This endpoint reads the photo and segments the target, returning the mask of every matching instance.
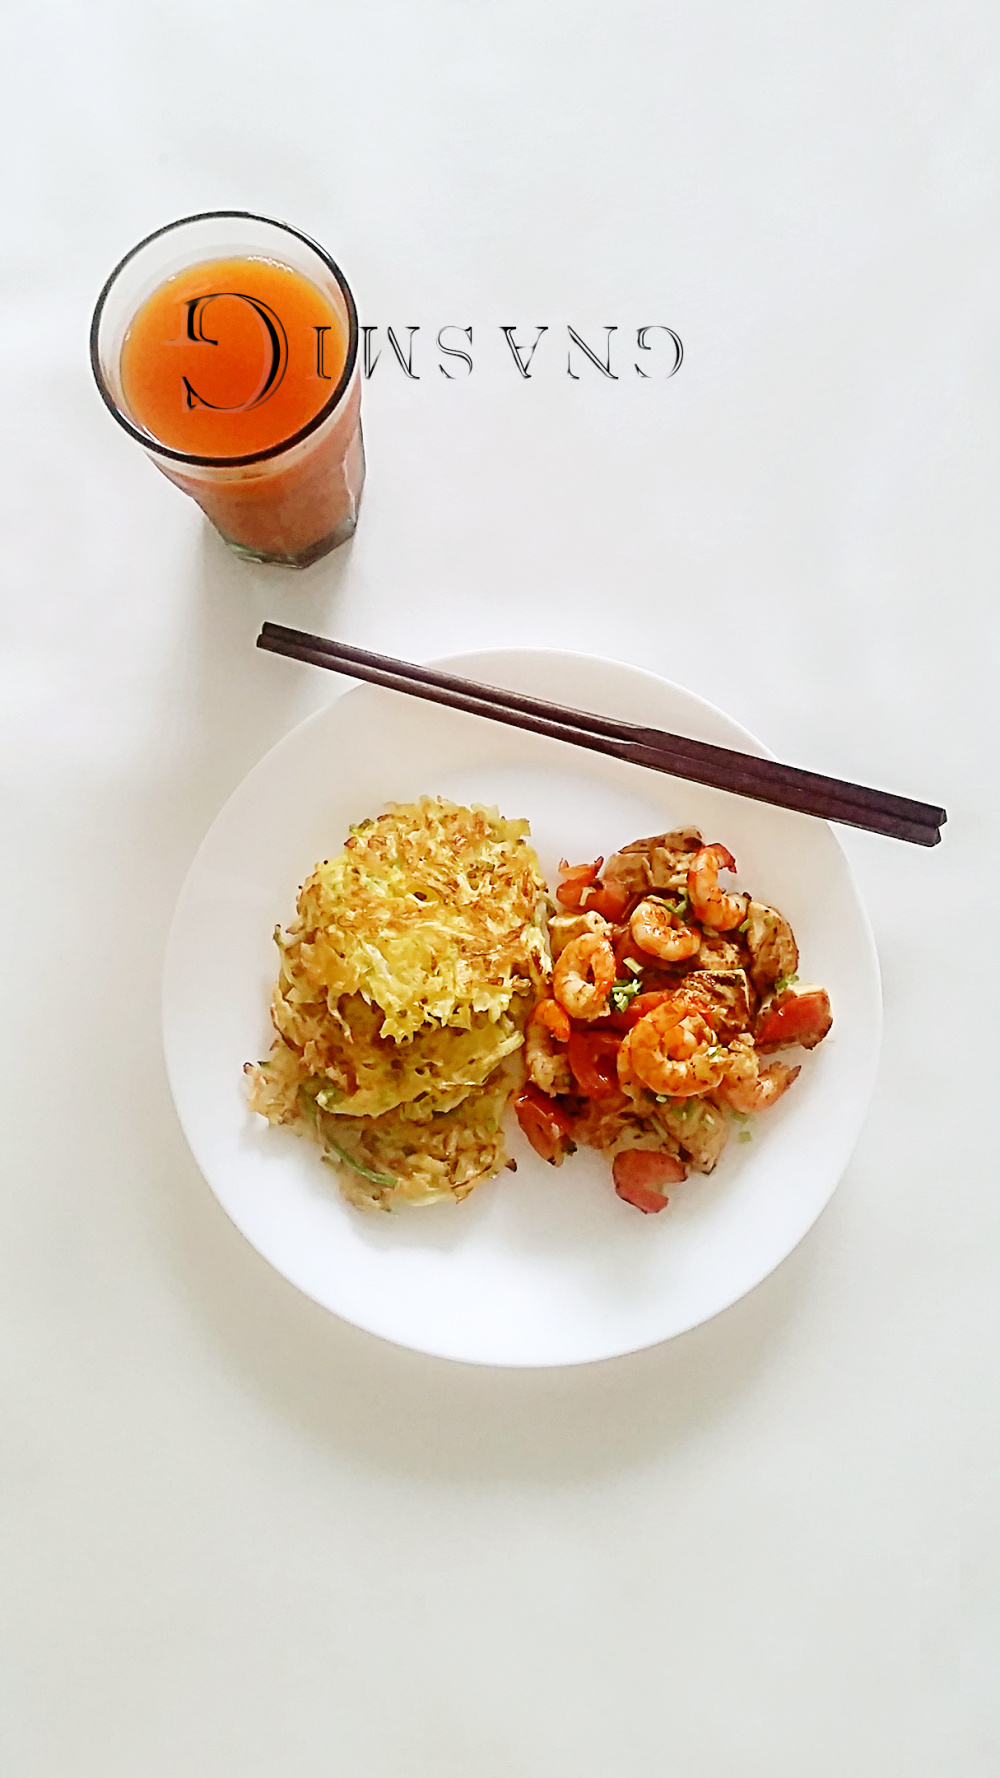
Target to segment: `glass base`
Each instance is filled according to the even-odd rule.
[[[241,560],[266,565],[277,565],[299,569],[308,567],[348,540],[356,531],[357,515],[345,520],[332,531],[296,555],[267,553],[237,542],[220,532],[224,542]]]

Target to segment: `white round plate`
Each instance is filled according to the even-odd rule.
[[[562,1365],[603,1359],[649,1346],[705,1321],[752,1289],[793,1249],[828,1201],[858,1138],[876,1072],[881,1016],[879,972],[870,928],[838,840],[825,824],[369,686],[358,686],[295,728],[257,765],[220,812],[192,864],[175,912],[164,968],[164,1041],[171,1087],[187,1141],[221,1205],[258,1252],[303,1292],[352,1323],[402,1345],[458,1360],[506,1366]],[[731,1140],[715,1173],[677,1186],[664,1213],[645,1217],[614,1196],[607,1159],[583,1150],[557,1170],[535,1157],[511,1119],[516,1169],[480,1186],[467,1201],[386,1215],[358,1212],[345,1202],[316,1148],[290,1131],[270,1128],[247,1110],[243,1063],[266,1054],[270,1039],[268,1004],[278,962],[271,932],[293,916],[296,891],[317,860],[339,851],[351,823],[423,794],[497,805],[508,817],[528,817],[543,869],[554,883],[558,860],[604,856],[637,837],[692,823],[735,852],[741,884],[788,915],[800,944],[802,975],[828,985],[835,1027],[784,1099],[755,1121],[751,1142]],[[523,649],[472,653],[440,663],[469,677],[760,754],[766,751],[737,723],[690,693],[633,667],[583,656]]]

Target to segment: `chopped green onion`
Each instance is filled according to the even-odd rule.
[[[635,976],[642,972],[644,965],[636,960],[631,958],[625,958],[624,963],[625,967],[629,969]]]
[[[738,1133],[738,1141],[742,1143],[747,1143],[753,1140],[752,1134],[750,1130],[740,1130]]]
[[[774,994],[779,995],[798,982],[800,977],[794,973],[787,976],[783,976],[776,981],[774,988]]]
[[[615,982],[609,991],[609,1001],[614,1010],[619,1013],[626,1012],[631,1002],[640,991],[640,984],[638,980],[634,979],[630,981],[623,980]]]
[[[373,1171],[362,1164],[335,1142],[328,1138],[327,1145],[339,1158],[343,1162],[374,1184],[393,1188],[398,1183],[394,1177]],[[328,1152],[322,1157],[328,1164],[336,1165]]]

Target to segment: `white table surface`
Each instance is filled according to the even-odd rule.
[[[798,6],[343,4],[51,4],[7,9],[5,107],[2,696],[5,1167],[2,1205],[3,1773],[23,1778],[990,1778],[999,1770],[995,1537],[998,1213],[990,891],[996,876],[996,17],[969,0]],[[952,819],[935,853],[848,834],[884,969],[887,1036],[865,1135],[832,1205],[800,1248],[753,1296],[693,1334],[634,1358],[575,1371],[504,1374],[430,1361],[363,1336],[301,1298],[251,1251],[223,1216],[185,1149],[163,1079],[157,998],[165,930],[191,855],[219,805],[264,750],[335,688],[324,675],[252,651],[265,616],[414,657],[510,641],[580,647],[651,667],[724,706],[788,760],[945,802]],[[356,540],[305,575],[242,566],[103,412],[86,361],[88,314],[106,271],[139,236],[176,215],[231,204],[285,217],[321,237],[345,266],[368,324],[421,327],[419,382],[384,356],[363,395],[370,474]],[[565,324],[585,332],[663,322],[682,335],[686,360],[672,381],[565,376]],[[445,323],[474,326],[474,375],[441,377],[432,336]],[[550,325],[530,383],[517,377],[498,327]]]

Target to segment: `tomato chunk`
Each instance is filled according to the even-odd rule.
[[[794,1044],[810,1049],[816,1046],[828,1033],[833,1023],[828,992],[822,987],[792,985],[774,998],[761,1012],[755,1028],[755,1043],[759,1049],[768,1050]]]
[[[613,942],[619,978],[627,978],[632,972],[626,967],[629,962],[634,963],[644,968],[653,961],[648,953],[642,952],[635,943],[628,926],[624,926]]]
[[[572,1123],[569,1115],[562,1106],[533,1083],[528,1083],[517,1096],[514,1103],[519,1125],[536,1153],[551,1164],[560,1165],[568,1150]]]
[[[601,1098],[616,1091],[618,1086],[616,1060],[622,1039],[619,1033],[610,1028],[596,1031],[571,1031],[567,1051],[570,1067],[582,1093],[592,1098]]]
[[[556,899],[562,907],[575,912],[581,908],[586,890],[595,883],[603,863],[603,857],[599,857],[593,863],[571,866],[566,859],[560,860],[559,869],[563,880],[556,889]]]
[[[646,1214],[660,1212],[668,1202],[663,1190],[666,1185],[679,1182],[686,1177],[686,1167],[677,1157],[663,1152],[635,1149],[626,1149],[615,1155],[613,1163],[614,1188],[618,1196]]]
[[[612,924],[622,920],[631,898],[626,888],[619,884],[602,884],[587,889],[582,904],[586,911],[595,911]]]

